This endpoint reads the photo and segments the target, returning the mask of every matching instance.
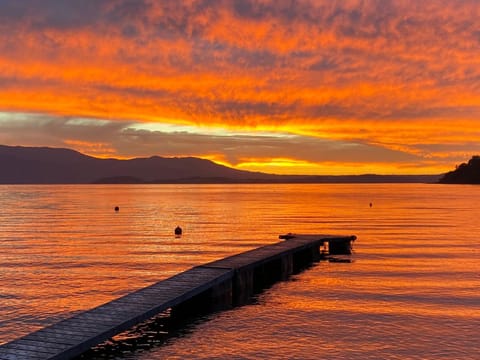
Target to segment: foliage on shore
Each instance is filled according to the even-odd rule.
[[[480,156],[477,155],[472,157],[467,163],[463,163],[458,166],[455,170],[447,173],[440,179],[440,183],[459,184],[480,184]]]

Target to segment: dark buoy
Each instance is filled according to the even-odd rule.
[[[175,235],[182,235],[182,228],[179,226],[177,226],[174,231]]]
[[[371,208],[373,206],[372,202],[370,202],[369,205]]]
[[[117,212],[119,211],[119,207],[117,206],[116,205],[114,209],[116,213]]]

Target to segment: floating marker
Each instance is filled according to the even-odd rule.
[[[179,226],[177,226],[174,231],[175,235],[181,235],[182,233],[182,228]]]

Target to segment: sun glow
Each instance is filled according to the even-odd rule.
[[[392,164],[364,163],[328,162],[313,163],[300,160],[290,159],[252,159],[236,165],[235,167],[242,170],[255,171],[287,175],[347,175],[370,174],[372,173],[381,175],[402,174],[439,174],[451,170],[449,167],[438,167],[433,163],[431,167],[427,165],[419,167],[418,164],[402,164],[404,165]],[[425,169],[429,169],[428,173]]]

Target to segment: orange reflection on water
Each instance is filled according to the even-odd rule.
[[[166,185],[2,186],[0,200],[2,232],[0,240],[2,281],[0,288],[2,299],[0,341],[4,341],[55,321],[76,311],[85,310],[194,266],[276,241],[278,235],[290,232],[357,234],[352,263],[322,263],[306,272],[298,292],[285,298],[283,307],[305,311],[344,311],[358,314],[466,318],[478,318],[475,302],[478,279],[480,250],[474,237],[475,225],[471,219],[480,216],[476,203],[476,188],[421,184],[379,184],[233,185]],[[173,230],[179,224],[184,230],[182,238],[175,238]]]

